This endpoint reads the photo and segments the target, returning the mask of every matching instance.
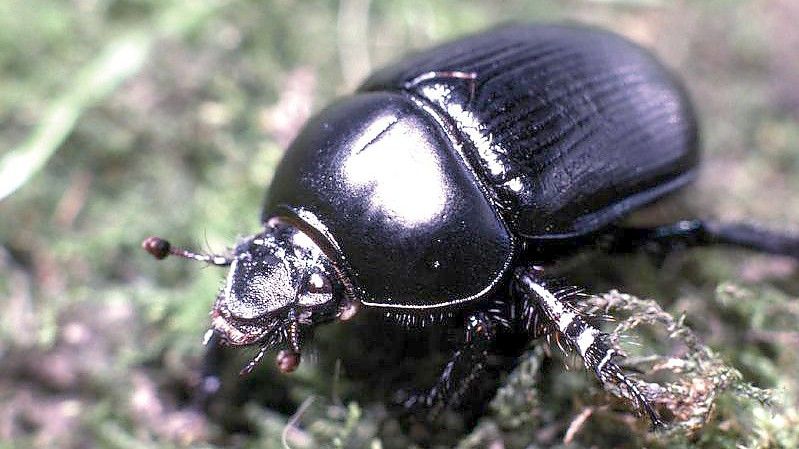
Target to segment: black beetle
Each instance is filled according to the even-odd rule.
[[[165,240],[152,236],[142,245],[158,259],[173,254],[231,268],[213,307],[210,337],[232,345],[261,345],[261,351],[244,371],[252,370],[268,348],[283,346],[277,360],[283,372],[293,370],[299,362],[303,332],[320,323],[351,318],[360,307],[377,308],[408,326],[458,319],[465,330],[463,344],[430,394],[421,398],[425,404],[445,402],[447,387],[468,377],[469,369],[500,333],[520,330],[530,338],[553,333],[579,354],[603,385],[613,384],[655,423],[660,423],[644,385],[622,372],[606,335],[588,323],[567,300],[568,291],[548,289],[541,266],[589,246],[612,252],[628,252],[644,246],[668,248],[723,243],[794,256],[799,255],[799,239],[740,224],[723,225],[694,219],[647,229],[626,227],[620,221],[629,213],[686,185],[695,175],[698,162],[698,125],[686,94],[669,72],[648,52],[618,35],[592,28],[557,25],[514,25],[471,36],[408,57],[371,76],[354,95],[337,101],[310,120],[285,154],[267,194],[260,232],[241,241],[229,256],[204,255],[172,247]]]

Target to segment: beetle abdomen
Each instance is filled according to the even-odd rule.
[[[564,238],[595,231],[634,209],[680,187],[690,180],[698,159],[696,122],[688,100],[668,72],[645,50],[619,36],[599,30],[566,26],[533,25],[507,27],[452,42],[407,58],[370,78],[363,86],[364,90],[408,89],[433,105],[464,137],[463,151],[486,184],[493,190],[512,229],[530,238]],[[476,74],[475,86],[468,80],[441,76],[418,82],[420,75],[433,72],[460,72]]]

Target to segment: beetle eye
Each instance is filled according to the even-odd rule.
[[[328,294],[332,293],[332,286],[328,278],[324,275],[320,273],[312,273],[307,279],[306,285],[306,289],[307,293],[314,294]]]
[[[332,298],[333,289],[330,281],[328,277],[321,273],[313,273],[306,278],[304,289],[298,297],[299,304],[303,306],[317,306],[329,302]]]

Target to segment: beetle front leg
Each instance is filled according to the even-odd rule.
[[[526,320],[529,333],[539,333],[543,328],[555,334],[581,356],[586,367],[593,372],[603,386],[614,385],[631,401],[637,409],[646,413],[649,417],[654,427],[662,426],[662,422],[642,387],[633,379],[626,375],[614,361],[615,357],[619,355],[609,341],[609,336],[587,322],[580,312],[556,293],[547,288],[541,278],[539,269],[532,267],[518,269],[514,274],[513,288],[518,296],[523,299],[523,316]]]

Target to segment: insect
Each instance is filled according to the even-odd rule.
[[[305,337],[315,325],[351,319],[362,308],[380,309],[392,321],[411,327],[456,322],[463,328],[462,342],[431,392],[412,401],[428,404],[445,402],[452,386],[466,381],[473,368],[503,333],[520,332],[530,340],[551,333],[578,355],[603,386],[613,385],[656,425],[660,420],[645,385],[623,371],[607,335],[594,326],[568,301],[569,291],[555,290],[547,280],[547,264],[586,248],[597,248],[612,253],[630,252],[646,245],[660,248],[728,244],[793,256],[799,255],[799,239],[747,225],[688,220],[650,228],[625,227],[621,222],[629,213],[683,187],[695,177],[698,164],[698,129],[692,106],[677,80],[647,51],[614,33],[579,26],[547,25],[512,25],[467,37],[409,56],[371,76],[353,95],[338,100],[311,119],[285,153],[266,196],[262,217],[263,229],[241,240],[228,255],[201,254],[174,247],[159,237],[145,239],[143,247],[159,259],[171,254],[229,268],[227,278],[213,305],[208,338],[233,346],[258,345],[261,352],[243,369],[250,372],[269,349],[281,348],[276,361],[285,373],[297,368]]]

